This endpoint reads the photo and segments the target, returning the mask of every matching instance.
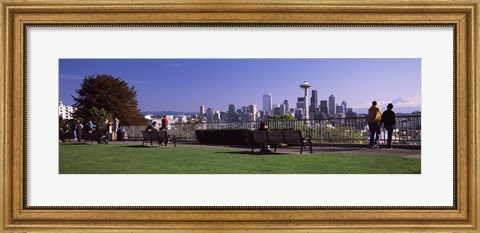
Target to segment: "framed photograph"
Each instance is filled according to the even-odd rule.
[[[165,232],[170,231],[307,231],[311,232],[384,230],[390,232],[424,231],[429,232],[478,232],[478,122],[479,12],[480,0],[450,1],[427,0],[416,3],[397,1],[283,1],[279,2],[243,1],[223,3],[208,1],[116,1],[42,2],[13,0],[1,2],[2,45],[0,98],[1,160],[1,229],[6,232],[73,231]]]

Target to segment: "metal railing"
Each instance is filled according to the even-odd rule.
[[[363,143],[368,143],[370,135],[368,124],[368,120],[365,116],[355,118],[338,118],[319,120],[285,120],[271,121],[267,122],[270,130],[281,129],[286,129],[301,130],[303,135],[310,135],[316,143],[346,143],[350,144]],[[182,140],[195,140],[195,130],[200,129],[247,129],[254,130],[259,128],[260,122],[216,122],[202,123],[170,124],[169,133],[175,134],[177,139]],[[392,143],[399,144],[410,144],[421,145],[421,115],[409,115],[407,116],[398,116],[392,139]],[[128,139],[141,139],[142,135],[140,130],[144,130],[147,126],[127,126],[122,128],[127,132]],[[386,131],[382,126],[380,137],[381,143],[386,143],[387,135]]]

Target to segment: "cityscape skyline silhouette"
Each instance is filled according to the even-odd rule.
[[[262,95],[272,93],[272,104],[280,104],[286,99],[294,107],[298,97],[303,97],[303,90],[298,86],[306,80],[313,86],[309,89],[309,97],[312,90],[317,90],[319,103],[333,94],[339,103],[345,100],[356,112],[362,113],[371,105],[371,101],[376,100],[384,109],[388,103],[393,103],[398,112],[421,111],[421,59],[413,58],[384,58],[374,59],[350,58],[348,59],[59,59],[59,101],[71,106],[74,102],[70,95],[76,96],[75,90],[79,88],[85,76],[100,74],[109,74],[123,79],[136,88],[138,101],[141,111],[159,111],[198,112],[200,105],[220,111],[226,111],[229,104],[235,104],[237,108],[253,104],[257,105],[257,109],[262,109]]]

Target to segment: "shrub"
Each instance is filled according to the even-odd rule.
[[[252,131],[248,129],[211,129],[205,130],[201,129],[195,131],[196,138],[198,142],[205,144],[211,144],[232,145],[250,145],[251,143]]]

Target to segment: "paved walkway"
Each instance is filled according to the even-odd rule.
[[[414,158],[421,159],[421,150],[402,149],[394,148],[390,149],[384,148],[371,149],[369,148],[360,148],[332,147],[325,147],[313,146],[313,153],[345,153],[357,155],[367,155],[390,156],[397,156],[405,158]],[[247,146],[239,146],[217,145],[208,145],[200,144],[193,142],[177,142],[177,147],[193,147],[208,148],[225,149],[245,151],[251,151],[251,147]],[[298,148],[279,148],[275,154],[300,154],[300,149]],[[111,142],[109,143],[118,144],[143,145],[141,141],[121,141],[116,142]],[[309,152],[307,148],[303,153],[308,156]],[[256,148],[253,153],[258,153],[260,149]],[[154,143],[153,146],[158,146],[158,143]],[[148,142],[145,146],[151,146]],[[172,145],[167,146],[171,147]]]

